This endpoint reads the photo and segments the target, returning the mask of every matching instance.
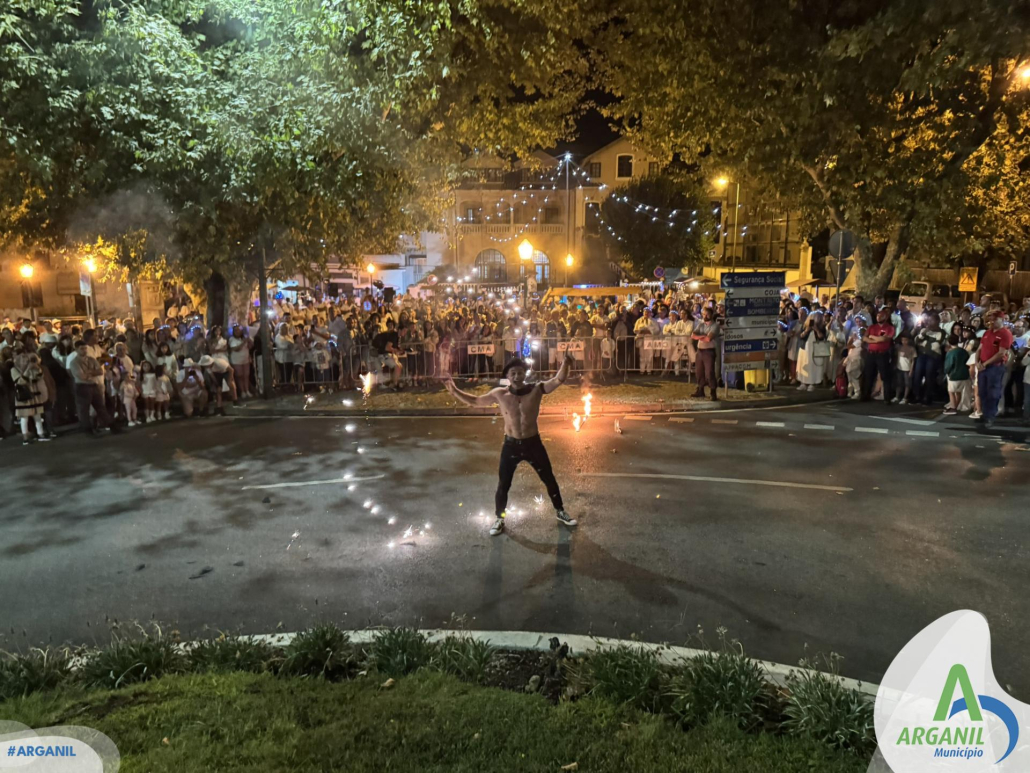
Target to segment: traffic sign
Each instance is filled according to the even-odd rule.
[[[660,279],[664,278],[665,274],[665,269],[661,266],[656,266],[653,272],[655,278]]]
[[[845,258],[849,257],[853,254],[857,240],[855,234],[849,230],[837,230],[830,236],[828,251],[829,255],[835,258]]]
[[[765,362],[768,358],[770,353],[763,351],[757,351],[753,352],[743,352],[724,355],[723,362],[728,363],[757,362]]]
[[[1018,269],[1018,265],[1017,261],[1013,260],[1009,262],[1009,276],[1014,277]]]
[[[780,308],[779,298],[728,298],[725,303],[727,317],[778,316]]]
[[[776,360],[762,360],[758,361],[731,363],[725,363],[722,368],[727,372],[742,372],[750,370],[754,370],[775,369],[776,365]]]
[[[854,259],[846,258],[839,261],[837,258],[829,258],[827,262],[828,275],[833,278],[834,283],[838,280],[842,284],[846,281],[849,274],[854,265]]]
[[[755,288],[730,288],[725,291],[728,298],[770,298],[779,300],[783,288],[775,287],[759,287]]]
[[[774,326],[759,326],[750,328],[740,328],[728,329],[723,332],[723,340],[727,342],[743,341],[761,339],[765,338],[770,339],[778,337],[778,329]]]
[[[978,278],[978,267],[960,267],[959,292],[975,292],[977,288]]]
[[[742,272],[740,273],[727,273],[722,275],[720,280],[722,289],[737,288],[755,288],[764,287],[781,289],[785,287],[785,272]]]
[[[778,323],[779,319],[778,315],[768,315],[766,316],[744,317],[727,317],[725,321],[725,326],[727,329],[748,328],[774,328]]]
[[[724,342],[724,351],[728,357],[731,353],[760,352],[776,351],[778,347],[778,341],[774,339],[762,339],[758,340],[747,340],[731,342]]]

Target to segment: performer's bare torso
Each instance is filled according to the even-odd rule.
[[[499,405],[504,422],[504,430],[506,436],[517,439],[524,439],[539,434],[538,425],[538,419],[542,397],[544,392],[542,385],[536,383],[529,385],[529,392],[523,395],[513,394],[508,388],[501,388],[493,390],[496,401]]]

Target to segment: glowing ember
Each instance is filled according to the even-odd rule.
[[[362,392],[365,397],[369,396],[371,392],[373,384],[373,373],[369,372],[361,376],[362,386]]]

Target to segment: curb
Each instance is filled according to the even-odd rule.
[[[477,631],[450,629],[418,629],[431,641],[440,641],[449,636],[459,636],[489,643],[497,648],[515,650],[550,651],[550,638],[555,637],[569,646],[571,653],[584,654],[624,646],[640,650],[654,652],[663,664],[672,665],[708,652],[698,649],[622,639],[571,634],[551,634],[536,632],[502,631]],[[762,660],[755,660],[765,671],[770,682],[783,687],[790,672],[818,674],[824,672]],[[246,640],[265,643],[278,647],[286,647],[298,634],[292,633],[247,635],[239,638]],[[880,685],[843,677],[837,677],[844,687],[872,697],[876,696]],[[370,644],[377,633],[377,629],[344,630],[353,644]]]
[[[825,404],[839,401],[835,398],[798,401],[785,397],[762,400],[714,401],[693,403],[689,401],[657,401],[646,403],[626,404],[594,402],[592,417],[610,416],[614,417],[631,414],[649,414],[653,415],[781,408]],[[348,418],[361,417],[453,417],[498,416],[495,408],[450,408],[342,410],[275,408],[258,407],[232,410],[228,415],[235,418],[266,418],[311,416]],[[541,407],[540,416],[568,416],[568,409]]]

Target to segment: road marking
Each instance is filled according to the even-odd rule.
[[[736,484],[745,484],[763,486],[793,488],[840,492],[850,492],[854,489],[846,487],[776,481],[699,476],[670,474],[632,473],[581,473],[585,477],[607,477],[630,478],[663,479]]]
[[[786,423],[780,422],[767,422],[757,421],[755,425],[761,427],[780,428],[784,428]]]
[[[905,433],[910,436],[927,437],[939,437],[940,433],[938,432],[923,431],[913,430],[909,430]]]
[[[711,419],[711,424],[717,424],[734,425],[738,424],[738,420]]]
[[[363,477],[347,477],[335,479],[297,482],[284,482],[272,484],[254,485],[241,487],[241,490],[273,489],[333,484],[365,482],[384,478],[385,474]]]
[[[673,423],[691,423],[695,420],[692,418],[687,418],[673,417],[668,420]]]
[[[885,428],[856,427],[854,431],[859,432],[879,434],[889,434],[889,430]]]
[[[901,423],[906,423],[921,426],[933,426],[936,422],[932,420],[924,420],[884,416],[872,415],[867,418],[888,421],[893,421]]]
[[[623,420],[638,421],[651,421],[653,417],[652,415],[646,415],[630,414],[622,417]]]
[[[824,430],[835,430],[835,425],[811,424],[805,424],[804,427],[805,429]]]

